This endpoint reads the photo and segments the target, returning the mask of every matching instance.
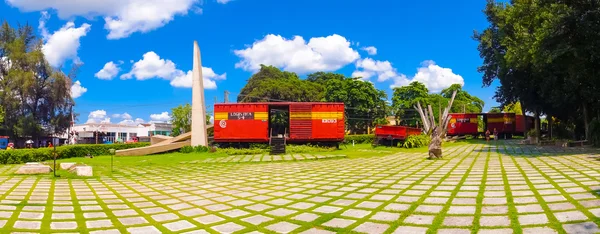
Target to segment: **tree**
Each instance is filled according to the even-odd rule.
[[[502,113],[502,110],[498,107],[493,107],[487,112],[490,113]]]
[[[191,130],[191,122],[192,108],[190,104],[189,103],[184,105],[180,105],[174,108],[172,108],[171,121],[171,122],[173,126],[172,136],[177,136],[184,133],[192,131]],[[208,122],[210,118],[207,118]]]
[[[517,115],[523,115],[522,108],[520,102],[515,102],[517,103],[511,103],[507,105],[506,104],[502,110],[503,113],[513,113]],[[500,113],[499,111],[498,113]]]
[[[28,25],[20,26],[16,29],[12,28],[5,20],[0,28],[0,104],[3,108],[4,125],[9,127],[9,134],[13,139],[22,137],[35,138],[55,133],[64,133],[70,124],[71,118],[71,106],[75,104],[70,95],[71,80],[75,78],[78,65],[74,66],[72,71],[68,76],[59,70],[53,69],[45,59],[42,50],[42,41],[35,36],[33,28]]]
[[[442,157],[442,148],[441,150],[442,139],[445,135],[447,130],[448,123],[450,119],[449,112],[453,104],[457,91],[455,90],[452,95],[448,102],[448,105],[444,109],[441,116],[440,115],[441,119],[436,123],[434,116],[432,105],[428,105],[426,110],[422,109],[420,102],[417,102],[417,104],[414,108],[418,111],[423,123],[423,132],[431,138],[431,141],[429,145],[429,159],[440,158]]]
[[[406,86],[398,87],[394,88],[394,92],[392,98],[392,110],[395,116],[397,125],[403,124],[407,125],[414,126],[419,119],[418,113],[411,108],[416,105],[417,102],[426,102],[425,100],[429,98],[429,91],[424,84],[417,81],[415,81]]]
[[[480,98],[471,95],[467,92],[463,90],[461,84],[454,84],[447,88],[441,91],[441,95],[445,98],[449,99],[456,90],[456,96],[450,113],[481,113],[485,104]]]
[[[247,84],[242,89],[238,98],[238,102],[266,102],[279,101],[302,102],[310,102],[321,101],[323,97],[323,87],[318,83],[312,82],[305,80],[301,80],[295,73],[283,71],[275,67],[262,65],[260,70],[249,79]]]
[[[345,116],[347,129],[354,133],[361,132],[365,132],[370,127],[387,122],[386,118],[388,111],[386,103],[387,95],[383,91],[376,89],[372,83],[350,78],[341,80],[335,79],[328,80],[325,86],[324,101],[331,102],[343,102],[345,105]]]

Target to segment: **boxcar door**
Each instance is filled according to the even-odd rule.
[[[308,140],[312,138],[312,104],[290,104],[290,140],[294,140],[299,141]]]

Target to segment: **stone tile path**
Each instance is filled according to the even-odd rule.
[[[373,157],[262,164],[196,164],[142,168],[128,171],[120,176],[85,179],[68,179],[51,180],[44,177],[10,175],[16,166],[0,166],[0,215],[0,229],[2,233],[18,232],[149,233],[332,233],[340,232],[375,233],[591,233],[599,231],[600,199],[596,193],[600,188],[600,155],[569,149],[520,146],[509,142],[500,146],[475,144],[445,149],[445,160],[425,160],[425,154],[399,154],[382,157]]]
[[[231,163],[254,162],[261,162],[284,161],[294,161],[313,160],[333,158],[345,158],[345,155],[323,155],[301,154],[295,154],[277,155],[259,154],[257,155],[242,155],[222,157],[212,158],[206,159],[200,162],[203,163]],[[197,161],[192,161],[189,163],[197,163]]]

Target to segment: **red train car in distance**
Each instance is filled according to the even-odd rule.
[[[493,134],[495,128],[499,134],[513,134],[515,131],[515,113],[485,113],[484,116],[484,121],[486,121],[486,129],[484,130],[488,130]]]
[[[271,103],[237,103],[215,104],[214,109],[215,114],[214,119],[214,142],[231,142],[242,143],[249,142],[264,143],[269,142],[271,131],[271,122],[270,122],[272,110],[288,112],[289,114],[288,124],[286,132],[288,142],[342,142],[345,134],[344,103],[273,102]]]
[[[420,128],[416,128],[401,126],[385,126],[377,125],[375,131],[375,135],[378,140],[383,140],[381,139],[390,140],[400,140],[400,141],[404,140],[409,137],[408,136],[421,134],[421,130]]]
[[[479,122],[478,116],[481,114],[474,114],[455,113],[449,114],[451,117],[447,127],[447,136],[456,136],[471,135],[475,136],[478,135],[478,120]]]
[[[515,134],[524,136],[527,134],[528,130],[534,128],[535,120],[535,118],[530,116],[519,115],[515,115],[516,119]],[[524,121],[527,121],[527,125],[528,129],[526,131],[524,128]]]

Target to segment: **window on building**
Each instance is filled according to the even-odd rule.
[[[127,140],[127,133],[119,133],[119,140]]]

